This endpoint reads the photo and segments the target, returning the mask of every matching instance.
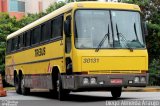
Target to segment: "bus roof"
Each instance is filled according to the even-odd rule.
[[[51,19],[52,19],[52,18],[64,13],[73,9],[80,8],[87,8],[102,9],[114,9],[125,10],[129,10],[140,11],[140,9],[138,5],[123,3],[107,2],[103,2],[91,1],[87,1],[85,2],[75,2],[69,3],[62,7],[58,9],[43,17],[33,22],[18,30],[7,36],[7,40],[16,36],[30,29],[34,28],[34,27],[39,25]]]

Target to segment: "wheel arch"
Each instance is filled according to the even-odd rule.
[[[58,75],[59,72],[60,74],[60,68],[57,66],[53,66],[52,71],[52,77],[54,75]]]
[[[14,70],[14,80],[13,78],[14,82],[15,85],[15,83],[17,79],[18,78],[16,78],[18,74],[17,70]]]
[[[23,74],[22,70],[19,70],[19,74],[18,75],[20,79],[22,78]]]

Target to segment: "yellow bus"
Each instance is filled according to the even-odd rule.
[[[5,71],[6,73],[6,81],[15,86],[17,92],[25,95],[29,93],[31,89],[35,88],[44,89],[48,89],[61,100],[64,100],[67,95],[72,91],[92,91],[105,90],[111,91],[112,96],[115,98],[121,97],[122,87],[145,87],[148,82],[148,55],[144,38],[146,33],[139,6],[133,4],[98,2],[73,2],[75,3],[70,3],[26,26],[15,32],[7,36],[7,43]]]

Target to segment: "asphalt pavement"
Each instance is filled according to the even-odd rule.
[[[155,102],[157,99],[159,104],[155,105],[156,106],[160,106],[160,96],[160,92],[123,92],[121,96],[121,98],[114,100],[111,95],[110,92],[103,92],[105,91],[97,92],[79,92],[73,93],[73,92],[67,97],[66,101],[60,101],[53,97],[49,92],[45,91],[40,91],[42,92],[36,91],[31,92],[31,94],[27,96],[20,95],[14,92],[16,91],[12,90],[13,91],[7,91],[7,96],[5,97],[0,97],[0,106],[109,106],[108,103],[108,102],[121,101],[133,101],[142,100],[140,101],[147,100],[154,100]],[[128,106],[127,104],[126,106]]]

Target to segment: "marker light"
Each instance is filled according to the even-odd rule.
[[[92,84],[96,84],[97,83],[96,78],[91,78],[90,83]]]
[[[134,80],[135,83],[139,83],[140,82],[140,78],[139,77],[135,77]]]
[[[89,84],[89,78],[83,78],[83,84]]]

